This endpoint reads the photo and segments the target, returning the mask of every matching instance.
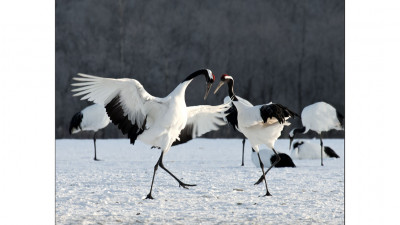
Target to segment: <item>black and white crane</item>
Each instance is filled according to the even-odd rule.
[[[259,152],[260,157],[262,162],[264,166],[269,167],[276,161],[277,157],[273,151],[269,149],[260,149]],[[280,156],[280,162],[276,163],[275,167],[296,167],[291,157],[287,154],[278,152],[279,158]],[[251,158],[254,165],[258,168],[261,168],[260,163],[258,158],[258,154],[256,153],[254,149],[252,149]]]
[[[338,112],[334,107],[329,104],[325,102],[317,102],[308,106],[303,109],[301,115],[301,119],[303,127],[294,129],[290,131],[289,136],[290,140],[289,149],[290,149],[293,140],[296,134],[301,133],[306,134],[310,129],[318,133],[320,140],[320,146],[321,166],[323,166],[323,149],[322,132],[326,132],[333,129],[338,130],[343,130],[343,123],[344,119],[343,115]]]
[[[236,108],[232,105],[230,109],[229,109],[227,113],[228,113],[225,119],[229,124],[232,124],[231,128],[232,127],[236,132],[236,126],[233,125],[234,121],[238,120],[237,119],[237,112]],[[251,103],[244,99],[238,96],[236,96],[237,100],[250,107],[253,106]],[[245,142],[246,138],[244,137],[242,141],[242,161],[241,166],[244,166],[244,154]],[[224,99],[224,104],[227,104],[231,102],[231,98],[230,96],[226,96]]]
[[[320,146],[317,144],[307,141],[299,141],[293,143],[293,147],[291,152],[290,154],[293,158],[302,160],[303,159],[319,159],[320,157]],[[323,157],[326,158],[340,158],[340,156],[331,148],[327,146],[323,146]]]
[[[232,100],[232,105],[229,110],[231,118],[227,118],[228,123],[235,127],[239,131],[250,141],[252,147],[257,153],[262,170],[262,175],[258,181],[254,184],[259,184],[264,180],[266,188],[266,194],[263,196],[271,196],[268,190],[265,176],[271,168],[277,164],[280,160],[280,157],[274,148],[275,141],[279,138],[284,127],[290,125],[290,123],[286,121],[297,114],[282,105],[274,103],[263,104],[263,105],[250,106],[244,103],[237,98],[233,91],[234,81],[232,76],[231,76],[225,74],[221,76],[221,80],[214,93],[214,94],[218,91],[220,87],[226,83],[228,84],[228,91],[229,95]],[[259,152],[259,145],[265,145],[273,151],[278,159],[270,166],[266,172],[264,172],[264,166],[261,160]],[[237,116],[234,116],[236,110]]]
[[[169,174],[184,188],[196,185],[184,183],[164,167],[163,157],[170,149],[172,144],[176,141],[184,142],[201,135],[209,131],[218,129],[218,121],[224,116],[223,112],[228,109],[229,105],[186,107],[185,96],[186,89],[194,78],[201,75],[205,76],[206,82],[206,92],[204,98],[205,100],[215,79],[210,69],[202,69],[192,73],[185,79],[167,96],[163,98],[155,97],[149,94],[137,80],[125,78],[121,79],[115,79],[98,77],[84,74],[77,74],[81,77],[76,77],[73,79],[79,82],[71,85],[79,87],[71,91],[77,92],[74,96],[83,96],[81,100],[88,100],[105,106],[108,115],[113,123],[121,130],[123,134],[128,134],[131,144],[134,144],[137,139],[147,144],[161,149],[161,154],[155,166],[149,194],[145,197],[148,199],[153,199],[152,192],[155,174],[159,166]]]
[[[97,104],[93,104],[76,113],[72,118],[70,122],[69,131],[70,135],[71,134],[77,133],[81,131],[93,131],[94,133],[93,139],[94,143],[94,161],[98,161],[96,154],[96,135],[97,131],[106,127],[110,122],[110,120],[103,105]]]

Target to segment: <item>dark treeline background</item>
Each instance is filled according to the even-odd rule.
[[[140,0],[70,0],[66,1],[56,0],[56,41],[55,126],[56,138],[91,138],[92,134],[84,133],[72,136],[68,132],[69,122],[74,113],[91,104],[72,96],[71,89],[72,77],[79,72],[106,77],[121,78],[126,77],[136,79],[141,82],[147,91],[154,96],[163,97],[173,90],[187,75],[200,68],[210,68],[216,76],[218,84],[221,74],[226,73],[235,77],[235,93],[255,104],[274,102],[283,104],[300,114],[303,107],[318,101],[327,101],[345,115],[344,88],[345,84],[344,65],[344,0],[198,0],[156,0],[152,1]],[[208,99],[204,102],[205,83],[204,78],[196,78],[186,91],[186,105],[210,104],[221,104],[227,93],[226,85],[217,95],[210,93]],[[98,133],[98,137],[109,138],[119,138],[125,136],[111,123],[107,128]],[[242,137],[227,126],[216,132],[209,133],[204,137]],[[292,126],[284,129],[281,137],[286,137],[291,128],[301,123],[297,119],[292,121]],[[343,132],[331,131],[325,137],[345,137]],[[313,133],[303,137],[313,137]]]

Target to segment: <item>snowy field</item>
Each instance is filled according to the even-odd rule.
[[[97,140],[97,157],[103,161],[93,161],[93,140],[63,140],[56,140],[56,224],[344,224],[344,139],[324,139],[324,145],[332,147],[341,158],[324,160],[325,167],[320,167],[320,160],[294,160],[297,168],[273,168],[267,175],[268,187],[272,197],[258,197],[265,194],[265,184],[253,185],[261,175],[261,171],[251,163],[251,148],[246,141],[245,158],[245,166],[241,167],[241,139],[195,139],[188,143],[171,148],[164,158],[164,166],[184,182],[198,185],[187,189],[180,188],[175,180],[159,167],[156,175],[153,190],[154,200],[143,199],[149,192],[154,166],[160,155],[160,151],[138,141],[134,146],[129,144],[128,139],[115,139]],[[281,139],[275,145],[277,151],[288,153],[289,139]],[[320,140],[313,140],[318,144]]]

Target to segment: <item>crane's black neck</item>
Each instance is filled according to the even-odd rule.
[[[298,133],[303,133],[307,130],[306,129],[303,125],[303,127],[294,129],[293,132],[293,137]]]
[[[200,75],[204,75],[206,79],[207,83],[213,83],[213,81],[214,81],[212,77],[214,75],[212,75],[210,70],[205,69],[201,69],[199,70],[194,72],[187,77],[182,82],[182,83],[186,81],[189,81]]]
[[[303,144],[305,143],[302,141],[299,142],[295,142],[293,145],[293,149],[294,149]]]
[[[236,96],[233,89],[234,83],[235,82],[231,79],[230,78],[227,82],[228,86],[229,97],[233,100],[231,101],[238,101],[238,100]]]

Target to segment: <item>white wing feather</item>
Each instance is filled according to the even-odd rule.
[[[259,124],[263,124],[263,121],[260,115],[260,107],[262,106],[255,106],[251,107],[241,108],[240,112],[238,109],[238,120],[240,124],[239,128],[240,127],[250,127]]]
[[[202,135],[210,131],[214,130],[218,130],[219,126],[225,125],[227,123],[223,119],[226,115],[223,113],[230,108],[230,101],[228,104],[224,104],[215,106],[205,105],[193,106],[187,107],[188,115],[187,126],[193,125],[192,137],[194,138]]]
[[[121,79],[104,78],[86,74],[78,73],[79,77],[72,78],[80,83],[73,83],[72,86],[81,86],[71,91],[78,92],[73,96],[83,96],[80,100],[85,100],[92,101],[99,104],[106,105],[114,98],[119,95],[121,105],[124,111],[124,115],[128,115],[128,119],[133,123],[141,127],[150,109],[153,110],[158,107],[162,107],[160,103],[164,102],[164,99],[155,97],[149,94],[137,80],[125,78]]]

